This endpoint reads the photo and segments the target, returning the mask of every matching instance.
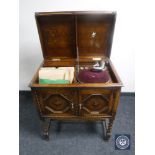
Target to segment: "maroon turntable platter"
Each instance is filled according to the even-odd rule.
[[[95,72],[91,70],[87,69],[88,70],[83,70],[79,72],[78,77],[79,82],[86,83],[105,83],[110,81],[110,76],[108,71],[106,70],[101,71],[99,72]]]

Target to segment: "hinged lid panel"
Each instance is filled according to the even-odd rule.
[[[110,57],[111,48],[113,35],[114,28],[115,22],[115,18],[116,14],[114,12],[108,13],[95,13],[95,11],[93,15],[92,13],[86,14],[88,13],[82,14],[78,14],[77,17],[77,37],[78,47],[79,57]]]
[[[113,12],[52,12],[50,13],[36,13],[36,20],[42,48],[43,55],[44,59],[53,59],[57,58],[61,59],[63,58],[67,58],[71,59],[79,57],[80,59],[85,58],[110,57],[111,48],[116,14]]]
[[[76,43],[75,36],[75,17],[70,13],[36,13],[36,20],[39,34],[42,48],[43,55],[44,59],[59,58],[76,58],[76,50],[75,41]]]

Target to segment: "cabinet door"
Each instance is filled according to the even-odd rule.
[[[93,115],[93,116],[98,115],[104,115],[111,114],[112,104],[113,106],[113,92],[112,90],[98,89],[84,89],[79,91],[79,114],[82,115],[88,116]]]
[[[75,90],[67,89],[43,89],[39,90],[35,90],[36,95],[37,97],[38,105],[42,115],[45,116],[69,116],[74,115],[76,111],[75,106],[76,108],[76,99],[77,95]]]

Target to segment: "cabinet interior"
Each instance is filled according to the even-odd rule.
[[[70,86],[76,84],[80,85],[81,84],[88,84],[86,83],[80,83],[77,79],[78,71],[78,67],[80,71],[80,67],[84,67],[89,68],[96,62],[94,61],[87,60],[83,61],[80,61],[79,63],[79,67],[77,63],[78,62],[71,60],[73,61],[65,61],[55,62],[55,61],[48,63],[49,62],[45,60],[40,66],[36,73],[35,74],[33,79],[31,83],[33,87],[33,83],[34,84],[38,86],[48,86],[46,85],[50,86],[61,85],[67,86],[66,85]],[[38,74],[39,70],[41,67],[75,67],[74,78],[73,82],[70,84],[53,84],[55,85],[51,84],[39,84],[39,78]],[[109,85],[114,84],[121,84],[121,82],[111,62],[108,61],[110,60],[106,60],[106,66],[109,73],[111,79],[110,82],[106,83],[88,83],[91,84],[97,84],[106,85],[111,84]]]

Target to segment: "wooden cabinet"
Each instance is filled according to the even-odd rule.
[[[116,14],[113,12],[105,13],[107,12],[53,12],[51,13],[36,13],[36,20],[44,59],[38,70],[36,72],[30,84],[34,101],[39,114],[40,119],[44,121],[43,133],[43,137],[47,139],[49,138],[49,131],[51,120],[66,120],[79,121],[83,120],[96,121],[101,121],[105,122],[105,130],[106,132],[105,139],[109,139],[111,134],[112,126],[117,110],[122,83],[110,59],[111,48]],[[101,58],[106,62],[106,66],[110,76],[111,81],[107,83],[82,83],[77,80],[78,69],[79,65],[88,66],[94,62],[96,59]],[[58,67],[60,66],[70,66],[75,67],[75,75],[73,83],[69,84],[39,84],[38,73],[40,67]]]
[[[80,89],[76,88],[72,89],[51,89],[46,88],[42,89],[32,90],[35,102],[36,102],[40,112],[40,116],[47,117],[59,117],[59,119],[65,117],[70,117],[72,116],[77,117],[81,116],[86,117],[100,117],[108,115],[112,115],[113,111],[114,101],[114,92],[113,90],[103,89]]]

